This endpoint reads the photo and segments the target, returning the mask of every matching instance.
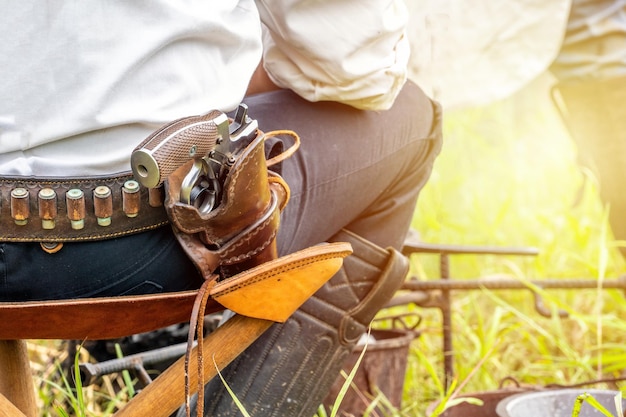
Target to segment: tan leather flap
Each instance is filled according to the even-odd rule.
[[[283,257],[270,261],[218,283],[212,288],[211,293],[212,298],[225,307],[241,315],[279,322],[283,322],[340,269],[344,258],[352,253],[351,244],[342,242],[323,244],[305,249]]]

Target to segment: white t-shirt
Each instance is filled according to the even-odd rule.
[[[405,31],[407,13],[401,0],[350,0],[314,1],[304,0],[264,1],[242,0],[199,1],[193,0],[153,0],[51,1],[22,0],[4,8],[0,18],[0,79],[0,175],[39,176],[88,176],[128,171],[130,154],[136,145],[160,125],[180,117],[199,114],[215,109],[230,111],[243,99],[249,80],[264,52],[269,75],[281,87],[290,88],[310,100],[337,100],[362,108],[380,109],[389,107],[406,78],[409,51]]]

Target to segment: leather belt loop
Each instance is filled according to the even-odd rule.
[[[149,198],[149,205],[152,207],[162,207],[163,205],[164,200],[165,196],[164,186],[162,185],[156,188],[151,188],[148,190]]]
[[[0,242],[60,242],[97,240],[113,238],[154,229],[169,223],[163,203],[163,189],[149,190],[135,181],[130,173],[122,173],[108,177],[68,178],[56,178],[0,177]]]

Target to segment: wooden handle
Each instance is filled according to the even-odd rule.
[[[27,416],[23,413],[12,403],[4,396],[0,393],[0,417],[25,417]]]
[[[206,337],[202,346],[204,358],[204,384],[217,375],[215,365],[221,370],[228,365],[273,324],[272,321],[236,315]],[[121,410],[116,413],[114,417],[142,417],[148,415],[155,417],[168,417],[182,405],[185,401],[184,356],[171,366],[144,389]],[[189,368],[191,393],[195,393],[197,385],[197,362],[196,347],[191,355]]]

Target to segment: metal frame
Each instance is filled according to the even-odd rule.
[[[406,242],[403,249],[403,255],[408,256],[415,254],[439,254],[440,279],[428,281],[420,280],[416,277],[410,277],[401,288],[401,292],[392,300],[389,306],[412,303],[425,308],[436,308],[440,310],[442,315],[442,341],[444,364],[444,383],[447,388],[454,374],[454,358],[452,318],[452,291],[466,291],[486,289],[495,290],[530,290],[534,296],[536,312],[545,317],[551,317],[552,312],[546,308],[540,295],[530,286],[523,282],[512,279],[503,279],[495,281],[481,280],[453,280],[450,274],[450,255],[500,255],[535,256],[540,253],[537,249],[529,247],[502,247],[450,245],[432,244],[417,242]],[[578,279],[554,279],[532,280],[528,282],[537,288],[546,289],[598,289],[598,281],[586,278]],[[621,289],[626,295],[626,275],[616,279],[603,281],[602,289]],[[563,311],[558,311],[559,317],[567,317],[567,313]]]

